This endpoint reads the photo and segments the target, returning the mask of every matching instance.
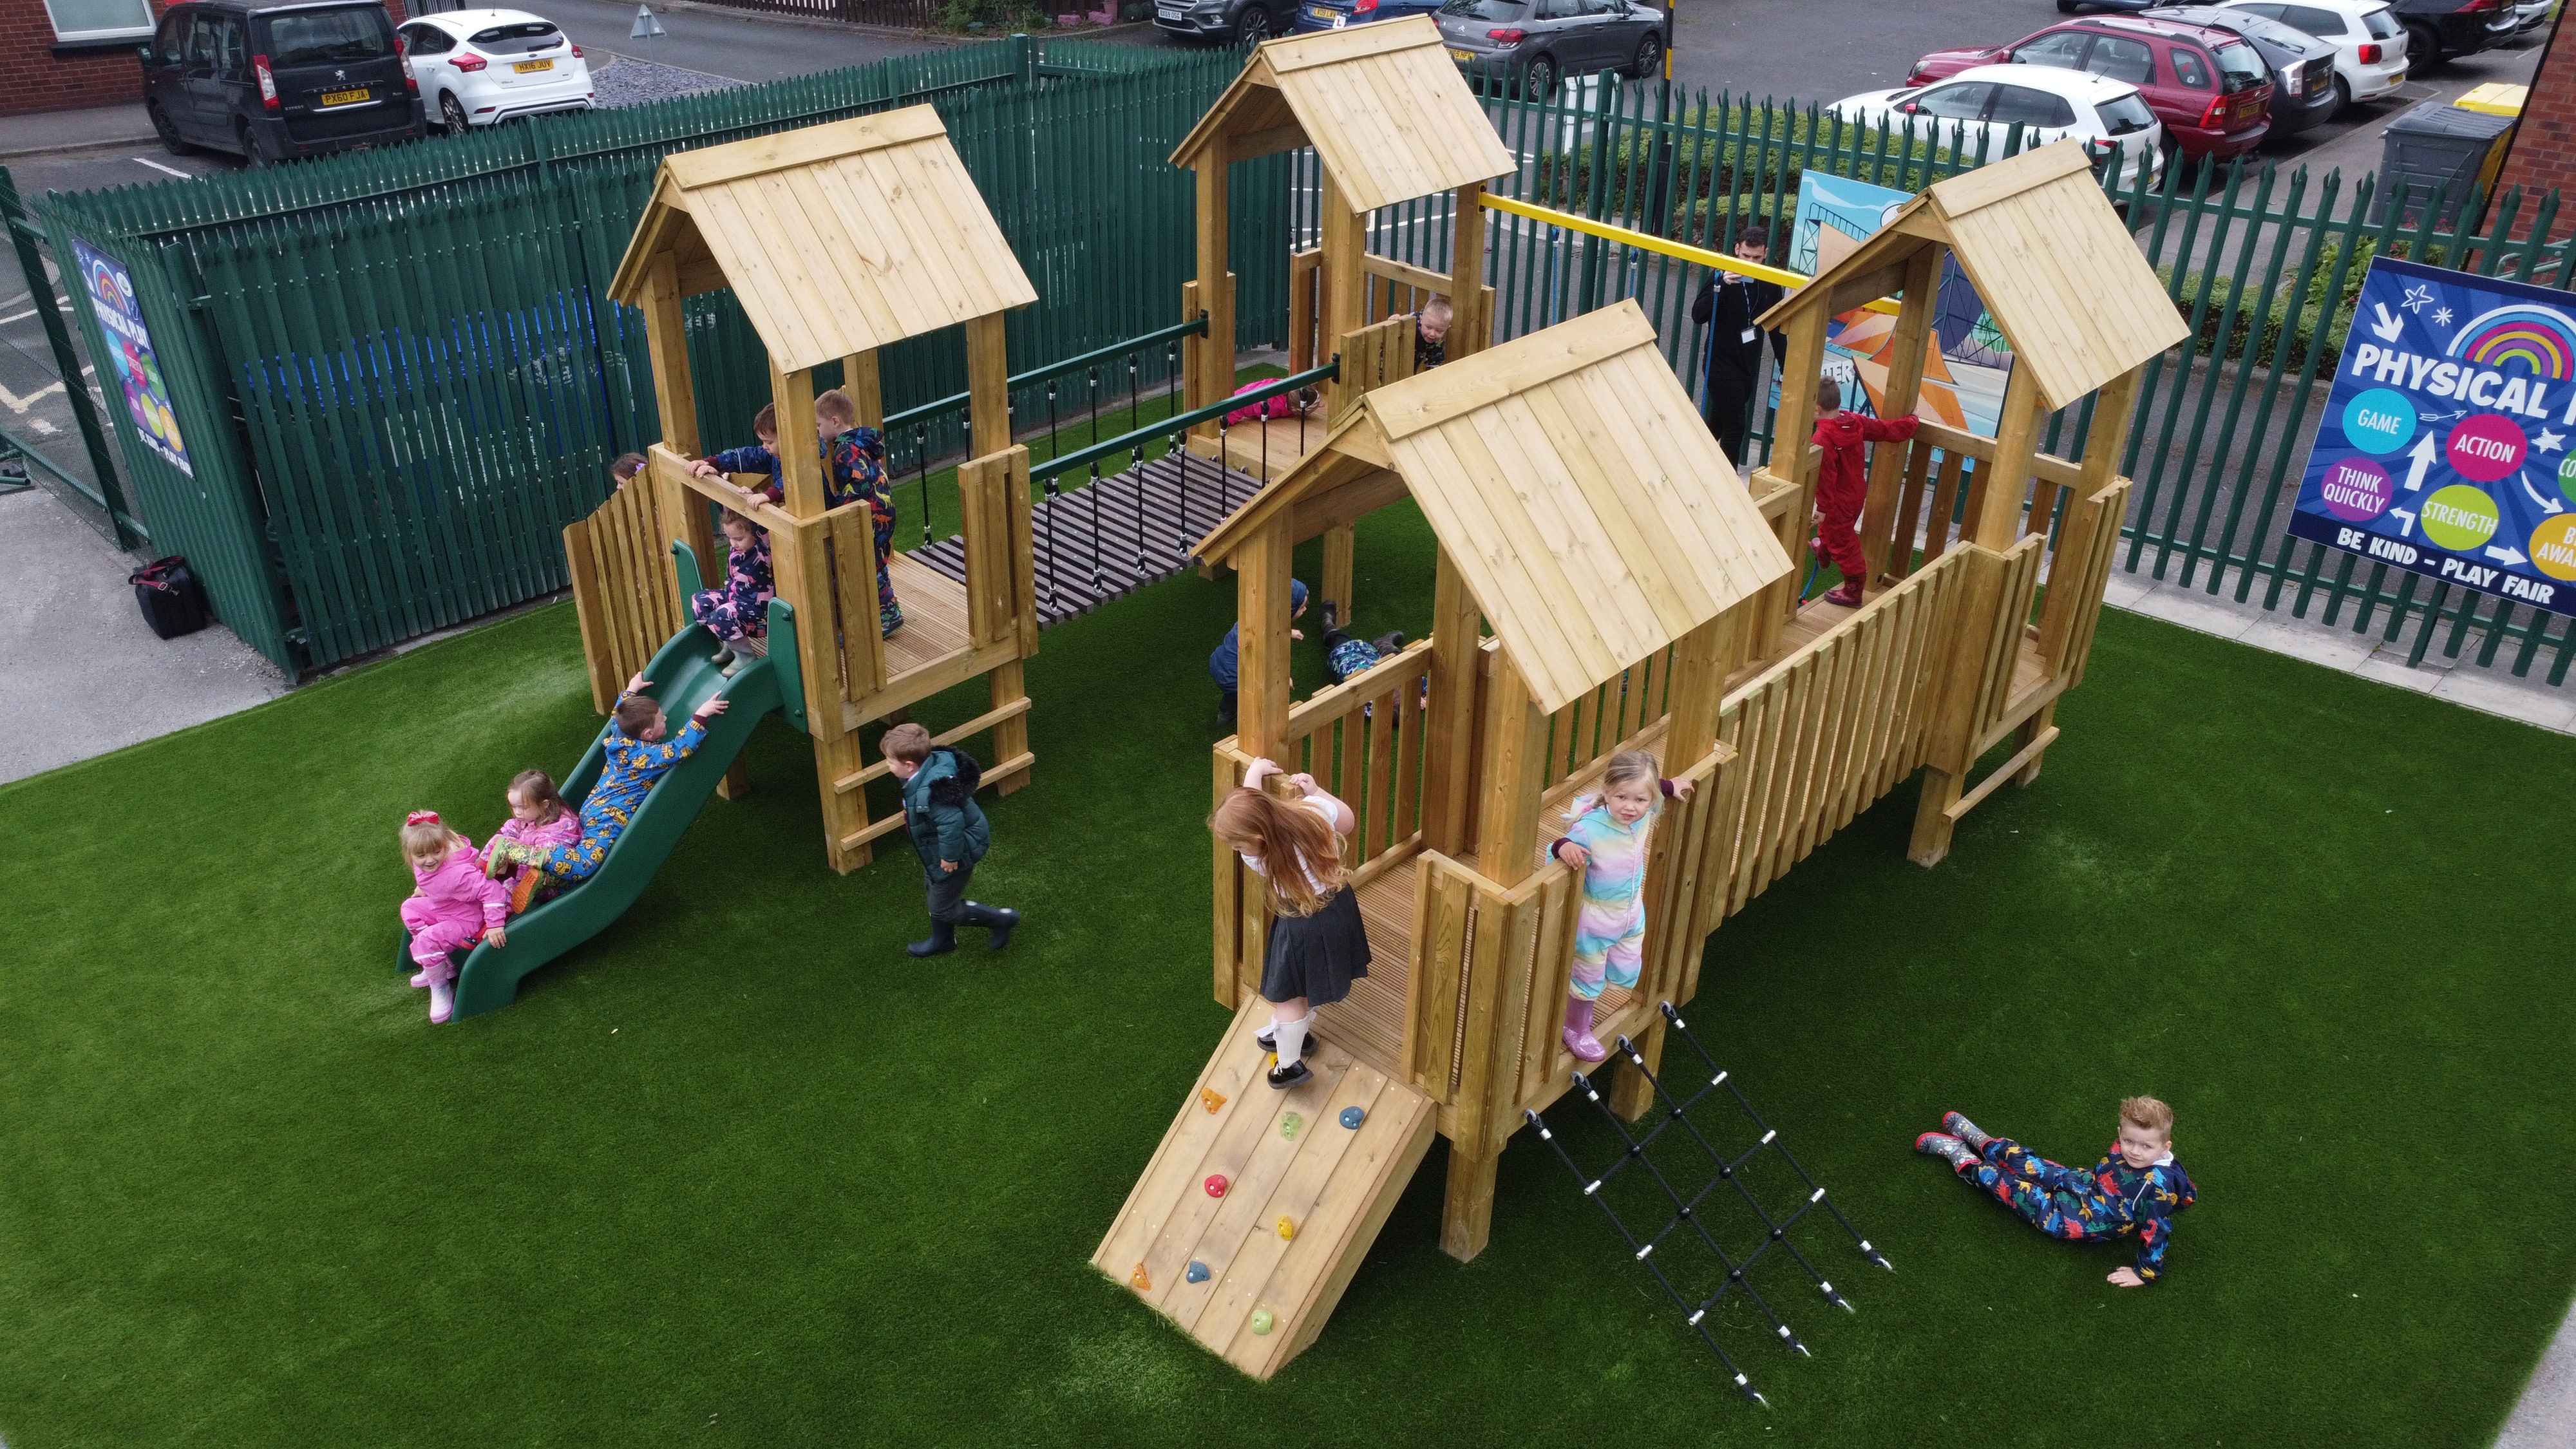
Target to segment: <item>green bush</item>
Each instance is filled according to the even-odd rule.
[[[1770,137],[1744,135],[1765,122],[1758,110],[1740,106],[1694,108],[1677,117],[1668,223],[1700,221],[1742,187],[1747,193],[1734,203],[1768,218],[1775,189],[1784,213],[1791,208],[1808,161],[1829,175],[1883,180],[1883,184],[1913,189],[1961,167],[1956,152],[1925,139],[1903,140],[1902,133],[1845,123],[1803,111],[1773,112]],[[1603,214],[1632,216],[1646,205],[1659,127],[1632,126],[1609,149]],[[1569,151],[1542,151],[1533,198],[1545,204],[1583,211],[1592,203],[1592,170],[1601,148],[1588,145]],[[1812,131],[1818,148],[1811,159],[1806,148]]]
[[[2287,366],[2300,367],[2320,340],[2327,356],[2340,356],[2357,308],[2358,295],[2378,243],[2365,236],[2353,241],[2354,253],[2329,308],[2327,293],[2345,242],[2331,237],[2322,244],[2307,286],[2297,300],[2294,318],[2290,282],[2279,284],[2267,300],[2246,298],[2229,326],[2228,305],[2237,285],[2231,275],[2193,271],[2185,274],[2175,303],[2187,319],[2205,296],[2196,349],[2200,355],[2268,361],[2285,328],[2292,329]],[[2442,265],[2447,252],[2436,243],[2425,248],[2427,265]],[[2391,256],[2407,257],[2413,243],[2401,240],[2389,244]],[[2173,268],[2158,267],[2158,278],[2171,289]]]
[[[966,33],[971,24],[979,22],[985,26],[987,34],[999,35],[1035,31],[1045,23],[1045,13],[1041,7],[1026,0],[949,0],[940,14],[939,29],[955,33]]]

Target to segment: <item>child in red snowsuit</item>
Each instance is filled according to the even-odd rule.
[[[1842,410],[1840,383],[1828,374],[1819,381],[1817,420],[1812,440],[1823,447],[1816,498],[1817,528],[1811,547],[1820,565],[1829,559],[1842,575],[1841,585],[1823,597],[1827,603],[1856,608],[1864,599],[1866,566],[1857,531],[1868,491],[1863,442],[1906,441],[1914,436],[1919,420],[1911,416],[1890,420],[1866,417]]]

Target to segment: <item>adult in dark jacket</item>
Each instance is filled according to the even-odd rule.
[[[1713,270],[1694,299],[1691,320],[1708,327],[1704,374],[1704,420],[1732,463],[1741,471],[1749,465],[1745,454],[1750,411],[1763,390],[1762,333],[1753,323],[1786,296],[1782,285]],[[1738,259],[1755,265],[1768,263],[1768,246],[1762,231],[1749,225],[1736,236],[1734,252]],[[1770,333],[1775,355],[1785,357],[1785,338],[1777,331]]]
[[[890,770],[902,783],[907,828],[925,871],[932,935],[905,948],[915,958],[943,954],[955,949],[955,930],[960,924],[987,927],[994,950],[1004,947],[1021,919],[1018,912],[969,901],[965,894],[976,866],[990,849],[990,825],[973,796],[980,780],[980,766],[969,756],[952,748],[933,745],[925,728],[907,722],[887,730],[881,743]]]

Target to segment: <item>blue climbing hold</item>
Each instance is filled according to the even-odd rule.
[[[1185,1273],[1186,1282],[1195,1283],[1207,1281],[1211,1275],[1209,1268],[1202,1262],[1194,1260],[1187,1265]]]
[[[1347,1129],[1357,1129],[1365,1119],[1366,1113],[1360,1107],[1352,1106],[1343,1109],[1339,1115],[1340,1125]]]

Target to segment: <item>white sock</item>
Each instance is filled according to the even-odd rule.
[[[1300,1061],[1311,1016],[1290,1021],[1274,1019],[1274,1025],[1278,1064],[1283,1069]]]
[[[1257,1032],[1256,1036],[1268,1035],[1275,1039],[1276,1033],[1279,1023],[1279,1017],[1275,1010],[1269,1022]]]

